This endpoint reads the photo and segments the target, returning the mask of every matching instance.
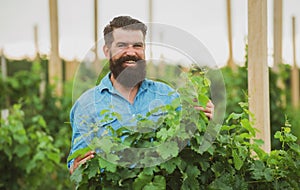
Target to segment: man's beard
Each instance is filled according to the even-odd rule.
[[[145,78],[146,76],[146,61],[135,56],[126,56],[118,59],[114,61],[110,57],[110,69],[114,77],[117,81],[117,82],[126,87],[131,88],[135,86],[140,84]],[[134,61],[135,66],[131,67],[129,66],[125,66],[124,68],[123,64],[127,61]]]

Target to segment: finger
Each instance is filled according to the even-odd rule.
[[[95,151],[91,151],[87,152],[84,156],[79,156],[76,158],[75,159],[73,163],[73,170],[76,169],[81,162],[83,160],[87,158],[89,158],[89,159],[94,157]]]
[[[194,106],[195,110],[204,112],[205,115],[211,120],[213,118],[213,114],[214,110],[213,108],[204,108],[200,106],[195,106],[195,108]]]
[[[206,105],[206,107],[213,108],[214,108],[214,105],[211,100],[209,100]]]
[[[94,154],[92,154],[79,161],[78,165],[84,164],[85,163],[89,160],[93,158],[94,158]]]
[[[82,164],[87,163],[85,162],[93,158],[94,158],[94,153],[96,152],[90,152],[89,154],[85,154],[85,156],[83,158],[79,156],[80,157],[78,157],[74,160],[73,164],[70,169],[70,174],[72,174],[77,167]]]
[[[211,113],[204,113],[209,120],[211,120],[213,118],[213,114]]]
[[[88,157],[88,156],[96,154],[95,153],[95,151],[91,151],[87,152],[84,156],[84,157]]]
[[[90,155],[87,157],[86,157],[83,159],[79,161],[74,162],[70,169],[70,174],[72,174],[79,165],[80,167],[80,165],[85,163],[89,160],[95,157],[94,156],[92,153],[91,155]]]
[[[200,107],[196,109],[201,109],[206,110],[204,109],[210,108],[208,109],[214,108],[214,104],[209,100],[206,105],[205,108],[201,106],[197,105],[199,106],[194,106],[195,108],[198,107]]]
[[[209,113],[211,113],[213,109],[208,107],[204,108],[200,106],[194,106],[194,107],[197,111],[201,111]]]
[[[198,111],[204,111],[205,109],[203,107],[199,106],[194,106],[194,109]]]
[[[78,156],[75,160],[79,161],[85,158],[91,156],[89,155],[94,155],[95,153],[95,151],[91,151],[87,152],[85,155],[81,156]]]

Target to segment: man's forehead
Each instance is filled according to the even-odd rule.
[[[142,42],[144,41],[144,37],[142,31],[140,30],[130,30],[119,28],[114,30],[113,29],[113,33],[114,41],[117,42]]]

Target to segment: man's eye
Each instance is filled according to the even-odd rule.
[[[125,43],[120,43],[116,45],[118,46],[116,47],[123,48],[127,46]]]
[[[136,48],[143,48],[144,47],[143,44],[137,43],[139,44],[136,44],[132,45]]]

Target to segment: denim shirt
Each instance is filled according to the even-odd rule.
[[[116,130],[123,126],[134,126],[141,116],[145,117],[147,113],[158,107],[170,104],[175,99],[179,97],[179,94],[171,87],[164,83],[145,79],[142,83],[132,104],[121,95],[112,85],[110,78],[110,73],[108,73],[102,80],[99,85],[87,91],[76,101],[71,110],[70,115],[70,121],[73,129],[70,155],[79,149],[87,147],[95,135],[91,135],[91,131],[96,131],[97,135],[101,135],[107,131],[105,127],[109,126]],[[155,121],[164,113],[158,111],[149,115],[148,119]],[[73,160],[68,162],[68,169],[73,164]],[[117,117],[114,113],[118,113],[121,117]]]

